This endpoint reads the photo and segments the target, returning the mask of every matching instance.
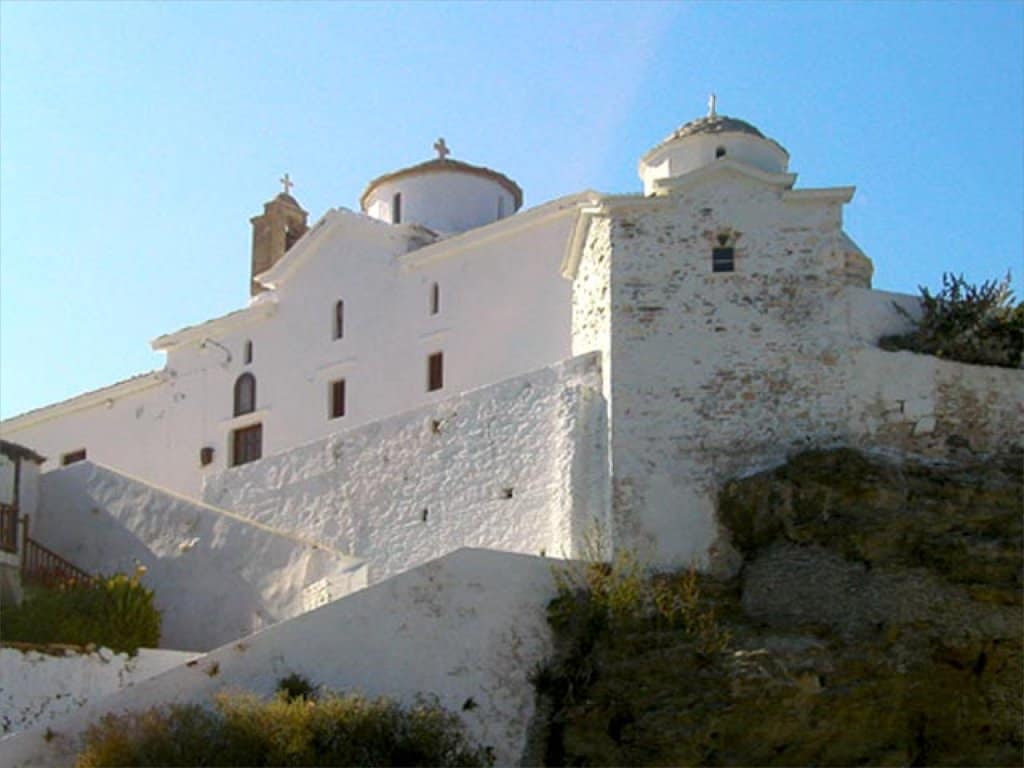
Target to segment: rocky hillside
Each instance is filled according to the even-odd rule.
[[[651,592],[639,620],[617,620],[613,611],[599,621],[560,622],[562,657],[538,676],[550,724],[531,757],[536,764],[593,765],[1020,765],[1024,762],[1021,574],[1022,558],[1022,480],[1020,455],[973,465],[944,465],[837,450],[805,454],[774,470],[728,483],[720,497],[720,518],[744,559],[739,577],[728,583],[703,580],[696,619],[673,623],[651,608]]]

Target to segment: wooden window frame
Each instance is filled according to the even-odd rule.
[[[254,412],[256,409],[256,400],[257,394],[256,381],[255,376],[251,373],[247,372],[242,374],[237,378],[234,386],[233,399],[233,416],[239,416]]]
[[[329,419],[336,419],[344,417],[346,413],[346,379],[342,378],[330,382],[329,389]]]
[[[441,390],[444,386],[444,365],[443,352],[439,351],[429,355],[427,362],[427,391],[432,392]]]
[[[259,460],[262,456],[262,423],[256,423],[233,430],[231,434],[231,466],[233,467]]]
[[[87,459],[87,448],[82,448],[62,454],[61,459],[61,466],[66,466],[83,461]]]

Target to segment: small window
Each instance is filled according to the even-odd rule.
[[[342,300],[338,300],[335,305],[334,309],[333,326],[333,338],[336,340],[343,338],[344,332],[344,303]]]
[[[428,391],[436,391],[443,388],[443,352],[437,352],[429,356],[428,361]]]
[[[234,388],[234,402],[233,415],[238,416],[253,412],[256,406],[256,381],[254,376],[250,373],[244,373],[236,380]]]
[[[61,462],[62,466],[65,466],[86,460],[87,454],[85,448],[77,450],[62,455]]]
[[[200,465],[204,467],[209,465],[213,462],[214,454],[214,448],[210,446],[205,446],[200,449]]]
[[[345,416],[346,406],[346,382],[343,378],[330,383],[330,418],[335,419]]]
[[[396,224],[401,223],[402,217],[402,198],[401,193],[395,193],[392,200],[392,223]]]
[[[251,364],[253,359],[253,344],[251,340],[247,340],[244,345],[243,352],[243,360],[244,364]]]
[[[718,158],[722,157],[726,155],[726,148],[722,146],[718,146],[715,151],[715,157]]]
[[[437,315],[440,310],[440,291],[438,282],[434,282],[431,286],[430,295],[430,308],[429,310],[431,315]]]
[[[497,218],[500,219],[504,217],[505,200],[503,195],[499,195],[497,199]]]
[[[232,458],[231,465],[236,466],[261,459],[262,443],[262,424],[258,424],[232,431]]]
[[[734,272],[734,248],[731,246],[719,246],[712,249],[712,271],[716,273],[727,272]]]

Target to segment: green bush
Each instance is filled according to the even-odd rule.
[[[1015,304],[1009,274],[1001,281],[986,281],[980,287],[968,283],[963,276],[944,273],[942,290],[934,296],[926,287],[921,287],[921,317],[913,320],[915,327],[910,334],[882,337],[879,343],[882,348],[892,350],[903,349],[961,362],[1014,368],[1021,367],[1024,350],[1024,302]],[[897,306],[901,313],[909,317],[905,310]]]
[[[0,636],[5,641],[45,644],[52,643],[104,646],[118,652],[135,653],[139,647],[157,647],[160,637],[161,615],[154,605],[154,592],[141,584],[140,578],[145,569],[140,569],[133,575],[118,574],[87,580],[73,580],[52,587],[35,590],[17,607],[5,608],[0,615]]]
[[[493,762],[489,751],[471,746],[458,719],[434,701],[423,701],[407,710],[384,698],[374,700],[326,692],[318,698],[288,698],[283,691],[269,702],[250,694],[220,695],[212,711],[196,705],[175,705],[127,715],[108,715],[87,731],[85,750],[78,756],[77,768],[116,766],[487,766]]]

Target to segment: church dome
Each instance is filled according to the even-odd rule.
[[[507,176],[491,169],[447,158],[449,151],[442,138],[433,145],[439,157],[380,176],[369,183],[360,198],[361,211],[374,218],[391,223],[418,224],[441,234],[455,234],[489,224],[514,213],[522,206],[523,196],[521,188]]]
[[[715,114],[689,121],[678,128],[661,143],[664,143],[687,136],[699,134],[739,133],[745,133],[764,138],[763,134],[754,126],[747,122],[736,118]]]
[[[789,154],[779,143],[767,137],[752,124],[741,119],[717,114],[712,96],[707,115],[683,124],[641,158],[638,171],[643,182],[645,194],[656,194],[658,180],[681,176],[721,160],[732,160],[771,174],[787,173]]]

